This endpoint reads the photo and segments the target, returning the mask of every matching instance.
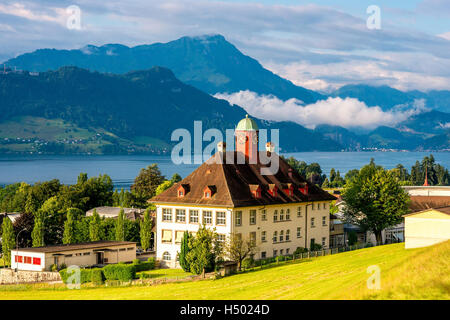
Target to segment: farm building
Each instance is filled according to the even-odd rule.
[[[404,214],[405,226],[405,249],[429,246],[441,242],[445,241],[450,239],[450,207],[442,207],[444,208],[429,209],[405,215]]]
[[[87,267],[97,265],[102,265],[111,263],[126,262],[132,262],[136,257],[136,243],[124,241],[96,241],[83,243],[29,248],[21,248],[11,250],[11,268],[20,270],[39,271],[50,271],[53,264],[60,266],[64,263],[66,266],[75,265],[82,267]]]

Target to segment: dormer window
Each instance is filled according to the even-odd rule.
[[[214,185],[210,185],[206,187],[205,187],[203,191],[203,194],[204,198],[210,199],[208,198],[210,198],[214,195],[216,191],[216,187]]]
[[[255,184],[250,184],[249,187],[253,197],[256,198],[261,198],[261,189],[259,185]]]
[[[293,196],[293,184],[291,183],[285,183],[287,184],[283,184],[283,190],[285,194],[289,196]]]
[[[304,183],[301,185],[300,184],[299,191],[302,192],[302,194],[307,195],[309,191],[308,189],[308,185],[306,182]]]
[[[180,197],[184,197],[189,191],[189,184],[183,184],[179,186],[177,190],[177,196]]]
[[[276,185],[274,184],[269,184],[269,188],[268,190],[269,194],[273,197],[277,197],[277,193],[278,189]]]

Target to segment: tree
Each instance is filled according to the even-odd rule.
[[[75,212],[73,209],[69,209],[67,213],[67,219],[64,224],[63,243],[64,244],[71,244],[76,242],[75,239],[75,233],[76,219]]]
[[[408,212],[408,208],[409,196],[401,187],[397,180],[391,172],[383,169],[371,162],[371,164],[363,167],[357,177],[349,183],[343,193],[344,209],[344,216],[346,221],[360,226],[365,230],[369,230],[375,234],[378,244],[382,243],[382,230],[390,226],[397,224],[401,221],[401,217]]]
[[[151,231],[153,226],[153,222],[152,218],[150,214],[150,210],[148,209],[147,209],[144,214],[143,220],[141,220],[140,225],[140,240],[142,249],[145,251],[150,248],[151,235],[152,233]]]
[[[32,242],[31,233],[34,227],[34,215],[30,213],[21,213],[15,220],[13,224],[14,231],[16,235],[20,233],[19,237],[16,239],[18,247],[28,247],[32,246]],[[20,232],[25,229],[27,231]]]
[[[190,250],[189,246],[189,242],[191,238],[190,232],[186,231],[185,231],[183,235],[183,238],[181,244],[179,256],[179,262],[181,267],[184,271],[189,272],[190,270],[190,266],[187,260],[187,256]]]
[[[165,180],[158,167],[157,164],[153,164],[145,168],[141,169],[140,173],[135,179],[133,184],[130,189],[138,196],[147,200],[154,196],[157,187]]]
[[[345,175],[345,182],[347,183],[354,179],[359,173],[359,170],[357,169],[351,169],[353,170],[349,170]]]
[[[125,239],[125,235],[124,220],[126,219],[123,208],[121,208],[117,219],[116,222],[116,229],[115,227],[116,235],[116,241],[124,241]]]
[[[254,254],[257,248],[255,242],[250,239],[243,239],[241,235],[232,234],[229,238],[225,248],[226,254],[234,261],[238,262],[238,269],[240,272],[241,268],[242,262],[245,258]]]
[[[203,274],[204,278],[205,273],[214,270],[215,262],[215,253],[213,245],[217,236],[216,232],[212,230],[208,229],[204,226],[201,226],[198,231],[196,235],[190,239],[189,247],[190,249],[186,257],[187,262],[190,266],[190,272],[197,274]]]
[[[174,184],[173,181],[170,180],[166,180],[156,188],[155,195],[159,195],[160,194],[171,187]]]
[[[89,226],[89,235],[90,241],[98,241],[101,239],[100,236],[100,226],[101,222],[100,217],[95,208],[93,211],[93,213]]]
[[[44,239],[45,233],[45,229],[44,218],[45,220],[44,214],[42,211],[38,211],[35,215],[34,220],[34,227],[32,233],[32,246],[35,247],[41,247],[45,245]]]
[[[2,246],[3,258],[3,262],[6,266],[10,266],[11,264],[11,250],[13,250],[15,246],[15,236],[13,226],[11,221],[9,218],[5,218],[4,220],[3,218],[2,229]]]
[[[173,183],[177,183],[181,181],[182,179],[182,178],[178,173],[174,173],[171,179],[171,180]]]

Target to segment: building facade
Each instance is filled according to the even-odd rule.
[[[81,267],[88,267],[96,265],[100,265],[123,262],[132,262],[136,257],[136,243],[124,241],[97,241],[84,243],[28,248],[21,248],[11,250],[11,268],[20,270],[37,271],[51,271],[52,264],[58,266],[64,265],[68,266],[75,265]]]
[[[325,248],[329,248],[330,228],[329,206],[335,197],[304,179],[273,151],[273,144],[267,143],[265,151],[258,151],[258,129],[256,123],[247,117],[236,126],[236,150],[227,151],[225,143],[219,143],[217,153],[184,179],[149,201],[156,205],[156,258],[161,261],[161,266],[172,267],[179,267],[178,256],[184,231],[194,233],[198,231],[200,224],[215,229],[221,241],[227,241],[231,235],[237,235],[255,242],[258,250],[253,258],[258,259],[294,253],[297,248],[310,248],[317,244]],[[278,170],[270,174],[262,174],[274,161],[278,161]],[[262,157],[270,157],[271,162],[265,165],[261,160]]]

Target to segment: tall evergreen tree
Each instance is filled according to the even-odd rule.
[[[43,212],[39,210],[35,215],[34,226],[32,233],[32,243],[33,247],[40,247],[45,245],[44,239],[45,231],[45,226],[44,222],[45,216]]]
[[[63,243],[64,244],[70,244],[75,243],[75,231],[76,219],[75,214],[73,210],[69,209],[67,213],[67,219],[64,224]]]
[[[184,271],[189,272],[190,270],[190,266],[186,258],[190,250],[189,246],[190,236],[189,232],[185,231],[183,235],[183,238],[181,244],[179,258],[179,262],[181,267]]]
[[[124,241],[125,239],[125,221],[124,223],[125,217],[124,210],[125,209],[121,208],[117,219],[116,222],[116,229],[115,227],[116,235],[116,241]]]
[[[153,223],[150,213],[150,209],[147,209],[144,214],[143,220],[141,221],[140,226],[140,240],[142,249],[145,251],[149,248],[150,248],[151,235],[151,231]]]
[[[11,264],[11,250],[13,250],[15,246],[15,236],[13,227],[12,223],[10,219],[6,217],[6,218],[3,219],[2,228],[2,243],[3,261],[6,266],[10,266]]]
[[[90,241],[99,241],[100,239],[100,232],[101,222],[100,217],[96,210],[94,209],[93,213],[89,226],[89,235]]]

